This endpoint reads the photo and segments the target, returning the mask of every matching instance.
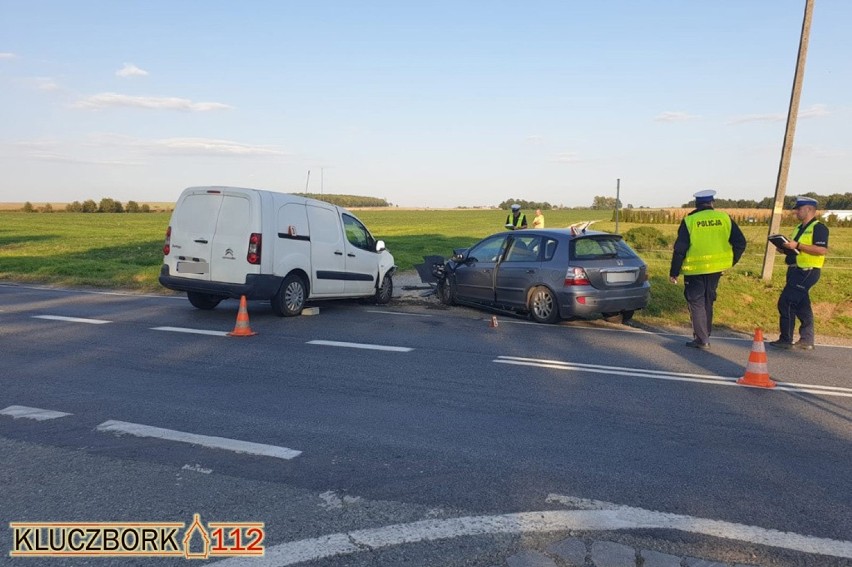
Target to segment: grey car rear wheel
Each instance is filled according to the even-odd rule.
[[[553,292],[548,288],[543,286],[540,286],[533,289],[530,295],[529,304],[529,311],[533,320],[539,323],[555,323],[559,318],[559,310],[557,298]]]

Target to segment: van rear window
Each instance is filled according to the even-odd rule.
[[[213,234],[216,221],[222,201],[222,195],[193,194],[187,196],[181,205],[176,208],[173,225],[181,228],[190,234],[209,235]]]

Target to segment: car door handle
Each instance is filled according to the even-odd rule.
[[[204,239],[198,239],[194,240],[194,242],[202,244],[207,244],[208,242],[208,240]]]
[[[356,255],[351,253],[348,253],[347,256],[350,257],[354,257],[352,258],[356,257]]]
[[[536,273],[536,270],[534,269],[528,269],[527,272],[528,274],[532,274]]]
[[[335,251],[334,254],[337,255],[341,255],[342,257],[343,253],[344,252],[339,251]]]

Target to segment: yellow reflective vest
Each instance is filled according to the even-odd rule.
[[[690,246],[686,254],[681,270],[684,275],[700,275],[720,272],[733,267],[733,251],[729,241],[732,229],[731,218],[725,213],[711,209],[707,209],[685,216],[684,221],[690,236]]]
[[[824,265],[825,255],[814,255],[801,251],[795,257],[797,266],[801,268],[820,268]],[[803,244],[813,245],[813,232],[815,227],[819,222],[815,221],[810,223],[801,235],[797,241]],[[792,239],[795,239],[795,236],[801,228],[802,224],[798,224],[792,234]]]

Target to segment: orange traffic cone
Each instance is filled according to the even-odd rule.
[[[258,334],[251,330],[249,323],[249,318],[247,310],[247,304],[245,296],[241,296],[240,304],[235,326],[232,332],[228,333],[229,336],[252,336]]]
[[[492,316],[490,321],[489,326],[491,328],[497,328],[498,326],[498,321],[496,317],[497,316]]]
[[[756,328],[755,333],[754,340],[746,368],[745,375],[736,382],[743,385],[767,388],[773,388],[777,385],[770,377],[768,372],[767,359],[763,337],[761,328]]]

